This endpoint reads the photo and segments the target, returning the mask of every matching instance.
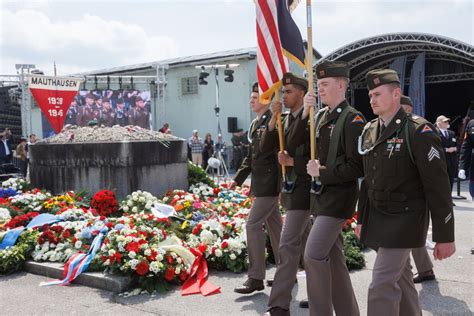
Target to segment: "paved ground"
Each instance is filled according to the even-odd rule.
[[[148,314],[167,315],[257,315],[265,312],[270,288],[251,296],[239,296],[233,293],[233,288],[241,284],[245,278],[245,274],[238,274],[211,271],[210,281],[222,287],[222,293],[209,297],[193,296],[181,297],[178,288],[163,295],[151,296],[147,294],[125,298],[115,295],[110,292],[74,285],[66,287],[55,287],[41,288],[37,285],[48,278],[22,272],[0,278],[0,315],[24,314],[29,315],[60,315],[64,314],[89,315],[93,314],[116,315],[144,315]],[[455,213],[456,226],[457,252],[453,258],[440,262],[435,262],[435,270],[438,280],[417,285],[424,315],[474,315],[474,283],[473,256],[469,253],[473,245],[474,204],[465,200],[456,202]],[[366,254],[367,268],[350,274],[361,310],[361,316],[366,314],[367,289],[371,278],[371,269],[376,255],[371,251]],[[298,283],[293,290],[294,301],[291,307],[291,315],[308,315],[307,310],[298,309],[297,301],[305,297],[306,287],[304,278],[300,278]],[[267,276],[272,277],[276,269],[269,267]],[[464,185],[462,195],[469,196]]]

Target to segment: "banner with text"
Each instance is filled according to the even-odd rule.
[[[413,113],[414,113],[423,117],[425,116],[425,53],[423,52],[418,55],[414,62],[412,67],[409,88],[409,97],[411,98],[414,108]]]
[[[401,84],[401,89],[403,94],[404,94],[405,74],[405,70],[407,57],[405,54],[404,56],[400,56],[393,61],[390,67],[390,69],[395,70],[397,73],[399,77]]]
[[[129,89],[116,89],[118,90],[106,89],[102,90],[98,89],[91,90],[81,89],[72,99],[65,115],[64,125],[70,124],[82,127],[86,126],[95,125],[110,127],[117,125],[123,126],[132,125],[147,129],[151,129],[151,91],[147,90]],[[42,126],[43,138],[54,136],[56,132],[49,123],[47,118],[44,114],[42,117]]]
[[[66,118],[66,114],[72,101],[79,90],[82,79],[78,78],[58,77],[52,77],[40,75],[29,76],[29,88],[35,100],[50,124],[56,133],[59,133],[63,127]]]

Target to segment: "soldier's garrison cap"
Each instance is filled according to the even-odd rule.
[[[292,84],[297,85],[303,88],[305,92],[305,94],[308,90],[308,81],[304,78],[297,76],[289,72],[287,73],[285,73],[282,80],[283,81],[283,85]]]
[[[393,70],[389,69],[376,69],[368,72],[366,75],[367,86],[369,90],[371,90],[385,84],[396,83],[400,84],[400,81],[397,72]]]
[[[400,99],[400,104],[404,105],[408,105],[412,107],[413,107],[413,104],[410,98],[410,97],[403,95],[402,95]]]
[[[326,61],[316,66],[316,73],[317,79],[321,79],[329,77],[340,77],[349,78],[350,69],[348,63],[341,61]]]
[[[258,82],[255,82],[252,86],[252,92],[254,92],[259,93],[259,89]]]

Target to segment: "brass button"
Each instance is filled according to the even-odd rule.
[[[377,167],[375,165],[371,168],[374,170],[377,170]]]
[[[408,211],[409,209],[409,207],[405,207],[405,210]]]
[[[377,157],[377,153],[375,152],[373,153],[374,157]]]
[[[372,179],[371,182],[373,184],[375,184],[376,180],[375,182],[375,179]]]

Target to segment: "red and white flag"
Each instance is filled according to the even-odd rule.
[[[39,75],[31,75],[29,78],[29,88],[34,98],[42,111],[47,118],[56,133],[59,133],[63,127],[66,118],[66,114],[74,97],[75,97],[80,87],[80,84],[83,79],[79,78],[63,77],[54,77]]]

